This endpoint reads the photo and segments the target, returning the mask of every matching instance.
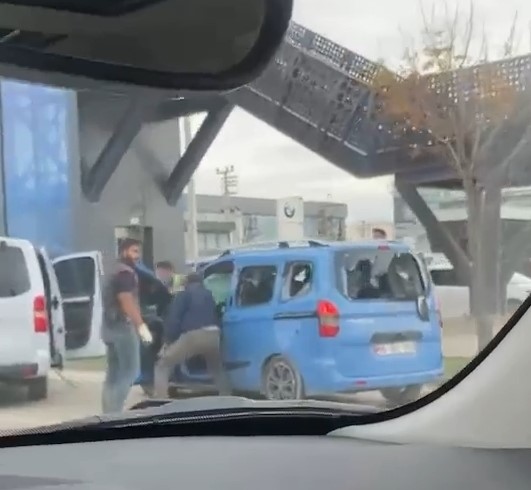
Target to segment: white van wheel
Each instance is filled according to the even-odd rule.
[[[32,379],[27,382],[28,396],[29,401],[37,401],[42,400],[47,398],[48,394],[48,380],[46,376]]]
[[[288,359],[282,356],[274,356],[264,366],[262,378],[262,391],[265,398],[269,400],[299,400],[304,398],[304,392],[303,381],[301,375]]]
[[[422,389],[422,385],[410,385],[403,387],[395,387],[385,388],[381,390],[381,392],[385,399],[392,404],[398,406],[403,405],[414,402],[420,398]]]

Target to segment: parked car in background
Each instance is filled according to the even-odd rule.
[[[461,283],[458,278],[452,265],[444,255],[434,254],[425,258],[431,275],[443,320],[464,318],[470,315],[470,290],[468,285]],[[514,312],[525,300],[531,292],[531,278],[519,273],[514,273],[507,287],[507,312]]]

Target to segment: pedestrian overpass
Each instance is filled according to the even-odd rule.
[[[116,132],[85,180],[85,194],[89,200],[97,200],[109,175],[118,164],[120,157],[139,130],[143,121],[162,121],[204,111],[208,114],[195,137],[175,166],[161,189],[168,203],[175,204],[187,183],[233,108],[238,106],[322,157],[334,165],[357,177],[366,178],[394,174],[397,189],[428,231],[429,236],[438,242],[452,262],[461,269],[466,262],[465,256],[425,203],[417,190],[421,185],[461,188],[461,183],[449,164],[432,152],[422,152],[413,158],[408,150],[412,137],[398,139],[387,124],[380,119],[377,109],[378,99],[373,83],[380,69],[379,65],[293,22],[275,58],[263,75],[252,84],[227,95],[167,100],[148,110],[132,100],[123,125],[116,128]],[[465,79],[472,83],[495,72],[519,90],[531,82],[531,55],[466,70]],[[528,185],[531,181],[530,167],[526,165],[511,174],[511,180],[507,185]],[[434,81],[440,90],[455,91],[457,82],[442,78]]]
[[[457,265],[464,264],[463,252],[435,217],[418,192],[421,185],[460,187],[460,183],[450,166],[433,152],[421,152],[413,158],[408,148],[411,142],[406,138],[398,139],[378,114],[378,95],[373,88],[379,65],[293,22],[275,58],[260,78],[250,85],[225,95],[198,96],[194,98],[166,100],[121,100],[123,109],[111,135],[96,158],[80,154],[81,166],[80,179],[84,200],[93,203],[99,202],[105,187],[119,166],[122,158],[146,123],[175,120],[179,117],[206,111],[207,116],[182,156],[176,155],[171,164],[172,168],[163,182],[157,182],[157,186],[167,205],[175,205],[193,173],[234,107],[238,106],[322,157],[334,165],[357,177],[366,178],[394,174],[397,189],[428,231],[429,235],[439,243],[450,260]],[[525,87],[531,79],[531,57],[527,56],[489,65],[487,72],[499,72],[515,86]],[[85,137],[83,126],[84,109],[94,104],[95,93],[79,92],[76,97],[77,111],[81,129],[77,138],[82,142]],[[512,175],[510,184],[527,185],[531,182],[531,172],[525,169]],[[54,124],[53,120],[48,121],[43,109],[40,122],[34,119],[21,122],[31,131],[43,124]],[[61,149],[50,140],[54,136],[47,134],[41,137],[43,145],[53,146],[56,153]],[[451,83],[439,80],[440,87],[445,90],[457,90]],[[482,67],[471,69],[472,78],[481,76]],[[42,199],[60,199],[60,193],[51,192]],[[68,158],[62,156],[53,157],[68,165]],[[9,104],[8,98],[4,97],[3,104]]]

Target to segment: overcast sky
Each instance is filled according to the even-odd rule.
[[[216,167],[233,164],[239,176],[239,194],[245,196],[277,198],[291,196],[302,196],[305,200],[331,199],[349,204],[349,220],[390,220],[392,216],[392,179],[386,178],[363,180],[354,178],[240,109],[235,109],[207,154],[196,174],[197,193],[220,193],[220,183],[215,171]],[[406,42],[404,36],[416,36],[421,29],[420,0],[296,0],[293,20],[372,60],[383,59],[390,65],[396,65],[400,59]],[[530,39],[531,1],[521,0],[474,0],[477,22],[486,26],[492,59],[508,35],[514,13],[518,11],[519,51],[529,51]],[[429,12],[432,2],[424,0],[423,4]],[[465,10],[469,2],[459,0]]]

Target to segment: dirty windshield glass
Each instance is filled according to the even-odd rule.
[[[295,0],[292,23],[273,59],[256,80],[230,93],[145,98],[137,93],[110,93],[104,85],[73,91],[0,77],[0,430],[53,424],[96,414],[124,413],[137,403],[154,398],[184,399],[206,395],[234,395],[269,401],[325,400],[382,411],[419,400],[461,370],[492,340],[531,293],[531,2],[523,0],[445,0]],[[192,45],[184,47],[194,57]]]

